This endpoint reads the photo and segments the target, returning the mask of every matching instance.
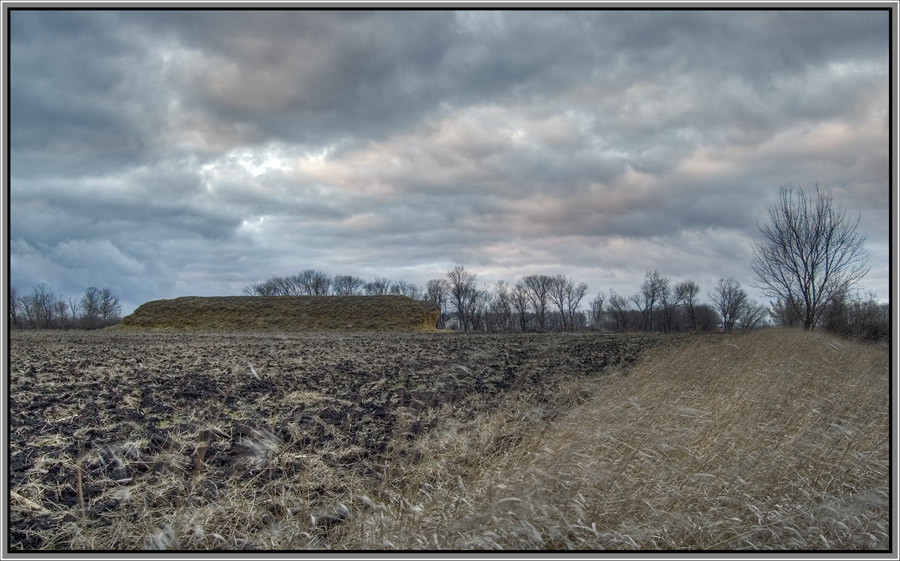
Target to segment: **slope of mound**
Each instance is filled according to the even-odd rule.
[[[404,296],[390,295],[386,296],[283,296],[269,297],[247,296],[223,297],[185,297],[147,302],[122,320],[121,327],[126,328],[212,331],[314,331],[318,330],[379,331],[413,331],[434,330],[439,312],[433,304],[417,301]]]

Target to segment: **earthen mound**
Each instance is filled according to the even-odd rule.
[[[121,321],[121,328],[181,330],[192,331],[273,331],[296,332],[328,330],[335,331],[434,331],[440,310],[431,302],[420,302],[404,296],[389,295],[384,296],[281,296],[185,297],[147,302]]]

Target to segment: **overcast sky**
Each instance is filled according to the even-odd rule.
[[[109,286],[119,294],[126,314],[145,301],[189,295],[234,295],[248,284],[306,269],[424,283],[460,263],[486,282],[515,281],[523,275],[563,273],[588,284],[590,297],[600,290],[632,295],[652,268],[675,281],[691,278],[700,283],[703,300],[720,277],[735,277],[754,298],[765,301],[751,286],[751,243],[782,185],[829,190],[867,236],[871,268],[863,286],[885,302],[889,296],[889,11],[323,11],[13,11],[10,19],[11,283],[24,293],[42,281],[59,294],[81,294],[87,286]]]

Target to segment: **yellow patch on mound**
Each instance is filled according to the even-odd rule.
[[[386,296],[281,296],[185,297],[147,302],[121,321],[121,328],[207,331],[315,331],[319,330],[376,331],[429,331],[435,328],[440,309],[431,303],[417,301],[404,296],[390,295]]]

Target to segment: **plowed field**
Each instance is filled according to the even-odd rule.
[[[9,434],[11,501],[9,539],[10,549],[83,548],[277,548],[279,544],[261,544],[214,532],[209,518],[197,533],[186,527],[173,527],[172,513],[222,503],[239,494],[255,506],[252,515],[235,524],[251,537],[253,525],[271,525],[289,519],[309,520],[306,546],[327,546],[327,541],[315,541],[315,531],[341,523],[347,490],[395,485],[407,467],[424,460],[416,440],[452,426],[457,431],[512,398],[530,403],[525,415],[486,446],[484,454],[494,454],[520,440],[522,423],[537,430],[580,397],[558,392],[562,384],[576,380],[596,380],[636,361],[649,347],[678,340],[644,335],[576,334],[420,334],[346,333],[281,335],[263,334],[191,334],[110,331],[13,331],[10,337]]]

